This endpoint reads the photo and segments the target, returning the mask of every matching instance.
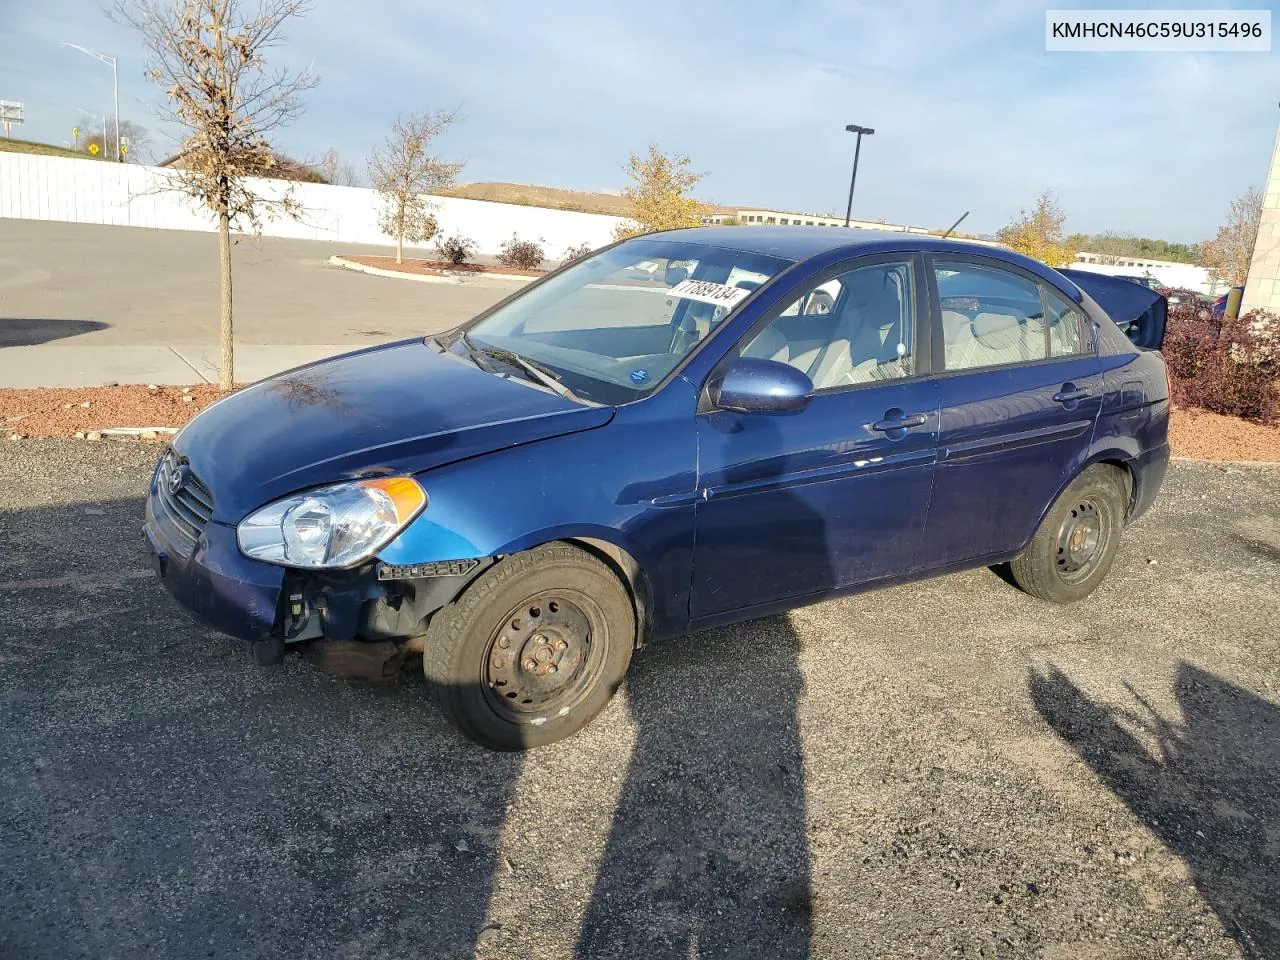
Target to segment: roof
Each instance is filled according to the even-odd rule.
[[[800,261],[835,252],[846,252],[849,256],[896,251],[922,251],[962,254],[1000,260],[1036,274],[1069,292],[1075,291],[1074,284],[1057,271],[1040,262],[1006,248],[981,245],[924,234],[810,226],[786,226],[763,225],[730,227],[718,226],[698,227],[645,235],[646,238],[698,243],[750,253]]]

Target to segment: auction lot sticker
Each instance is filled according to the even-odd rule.
[[[672,287],[668,293],[680,298],[731,308],[750,295],[751,291],[741,288],[708,281],[689,280],[687,279]]]

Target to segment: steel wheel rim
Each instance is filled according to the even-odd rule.
[[[590,598],[576,591],[553,589],[538,591],[510,609],[494,629],[487,645],[482,672],[482,689],[491,708],[509,722],[535,725],[565,714],[581,703],[592,689],[604,661],[605,643],[602,612]]]
[[[1055,566],[1060,577],[1067,582],[1076,582],[1087,579],[1096,569],[1101,558],[1104,554],[1109,537],[1109,519],[1105,505],[1092,497],[1084,497],[1071,507],[1060,526],[1056,543]]]

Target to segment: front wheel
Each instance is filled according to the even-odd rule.
[[[1087,469],[1068,486],[1048,511],[1028,546],[1010,565],[1010,572],[1019,587],[1033,596],[1056,603],[1071,603],[1084,598],[1098,586],[1108,573],[1117,550],[1123,525],[1127,494],[1121,474],[1114,468],[1098,465]]]
[[[425,638],[423,665],[444,714],[468,737],[493,750],[520,750],[556,742],[581,729],[603,709],[624,678],[635,642],[636,624],[630,595],[613,571],[590,554],[569,544],[549,544],[502,560],[473,583],[460,598],[434,615]]]

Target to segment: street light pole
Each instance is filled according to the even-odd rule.
[[[63,44],[88,55],[111,67],[113,72],[113,96],[115,139],[115,159],[117,163],[121,160],[120,147],[119,115],[118,104],[118,85],[117,62],[116,58],[99,53],[74,43],[63,42]],[[104,120],[104,142],[106,137],[105,122]]]
[[[852,203],[856,181],[861,140],[863,135],[874,135],[874,129],[853,124],[849,124],[845,128],[847,132],[852,132],[856,134],[855,154],[853,166],[844,227],[850,227]]]

